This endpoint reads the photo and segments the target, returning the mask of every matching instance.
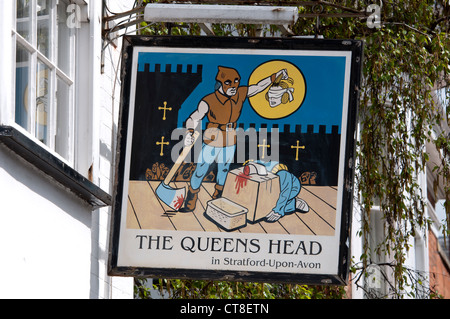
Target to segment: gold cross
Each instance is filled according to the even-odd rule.
[[[163,110],[164,112],[163,119],[165,122],[166,118],[166,111],[172,111],[172,108],[167,108],[167,102],[164,102],[164,107],[159,107],[158,110]]]
[[[300,146],[299,143],[300,143],[297,139],[297,145],[295,146],[291,146],[291,149],[296,149],[296,161],[300,160],[299,159],[299,149],[305,149],[305,146]]]
[[[263,139],[263,144],[258,144],[258,148],[262,147],[263,148],[262,151],[262,159],[266,158],[265,157],[265,150],[266,148],[270,148],[272,146],[270,145],[266,145],[266,139]]]
[[[163,135],[161,142],[156,142],[156,145],[160,145],[161,147],[161,151],[160,156],[163,156],[164,154],[164,147],[165,145],[169,145],[169,142],[164,142],[165,137]]]

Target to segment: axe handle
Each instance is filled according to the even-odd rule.
[[[169,172],[164,181],[164,184],[167,185],[169,184],[178,170],[180,166],[194,145],[200,134],[196,130],[193,134],[194,140],[194,142],[190,145],[184,147],[182,152]]]

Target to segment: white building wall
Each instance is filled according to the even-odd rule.
[[[89,298],[90,284],[90,245],[91,211],[90,207],[70,192],[64,189],[35,168],[1,145],[0,150],[0,248],[2,261],[0,265],[0,298]]]
[[[101,40],[94,43],[94,69],[98,73],[94,77],[94,83],[93,103],[98,106],[93,117],[97,118],[93,141],[98,154],[94,163],[94,179],[103,190],[111,194],[113,191],[112,187],[114,178],[113,173],[114,164],[115,143],[117,132],[121,88],[120,84],[121,38],[117,42],[117,48],[111,45],[105,46]],[[98,262],[98,273],[93,273],[93,277],[98,276],[99,286],[99,298],[133,298],[133,280],[129,278],[108,277],[106,272],[108,259],[108,245],[111,211],[111,207],[97,210],[93,215],[93,249],[97,250]],[[124,12],[133,9],[134,0],[111,0],[106,2],[109,9],[113,12]],[[95,13],[94,20],[99,22],[101,10],[101,3],[95,3]],[[101,25],[96,25],[94,34],[98,35],[101,30]],[[102,285],[106,289],[101,289]]]
[[[92,71],[92,102],[96,107],[93,112],[94,123],[93,140],[93,154],[98,155],[93,157],[93,177],[95,182],[105,191],[112,194],[113,174],[116,132],[118,121],[118,112],[120,100],[120,73],[118,73],[121,53],[121,47],[105,46],[99,37],[101,33],[101,24],[96,22],[101,21],[102,9],[101,1],[91,3],[91,31],[95,36],[91,38],[93,51]],[[93,291],[92,298],[133,298],[133,280],[129,278],[112,278],[107,275],[108,251],[108,245],[110,225],[111,207],[96,210],[92,216],[92,237],[93,257],[92,274],[93,280],[98,286],[98,295]],[[130,10],[135,2],[131,0],[122,1],[114,0],[106,2],[112,12],[122,12]]]
[[[112,278],[107,276],[108,246],[111,208],[107,207],[95,210],[83,200],[24,160],[0,143],[0,250],[2,255],[0,265],[0,298],[90,298],[94,299],[133,298],[133,278]],[[112,171],[120,93],[120,74],[116,76],[120,55],[120,48],[107,47],[102,58],[103,41],[101,37],[102,1],[89,1],[89,22],[82,25],[78,32],[83,41],[78,42],[80,56],[76,66],[80,82],[80,90],[76,93],[80,103],[88,106],[76,113],[78,134],[75,169],[86,178],[90,167],[93,182],[106,192],[112,194]],[[13,1],[0,1],[0,41],[2,48],[0,55],[0,68],[13,71],[14,56],[11,35]],[[0,82],[9,84],[0,86],[0,125],[10,125],[14,122],[13,110],[14,92],[11,83],[12,73],[3,71],[0,75]],[[126,11],[132,8],[134,0],[110,0],[110,10]],[[105,65],[102,74],[102,61]]]
[[[386,277],[393,281],[392,270],[380,267],[378,271],[376,264],[385,262],[386,263],[392,262],[391,257],[385,255],[381,256],[374,255],[370,260],[375,266],[367,271],[368,275],[359,277],[359,274],[350,276],[350,289],[352,299],[363,299],[367,297],[362,286],[375,295],[386,296],[389,294],[389,284],[381,273],[381,270],[385,272]],[[419,273],[424,286],[417,291],[425,291],[429,286],[429,260],[428,244],[426,236],[421,229],[416,229],[417,233],[415,238],[410,238],[409,247],[409,252],[406,253],[406,258],[404,266]],[[363,226],[363,207],[359,201],[360,197],[355,186],[354,195],[351,234],[351,255],[353,260],[353,264],[358,267],[362,267],[362,261],[361,257],[364,249],[363,237],[359,234]],[[385,236],[384,230],[385,222],[381,217],[382,213],[379,206],[374,205],[371,211],[371,230],[368,237],[371,242],[369,246],[374,250]],[[426,198],[427,192],[426,173],[419,173],[418,178],[422,198]],[[412,292],[418,294],[408,287],[404,294]],[[358,129],[357,136],[360,137],[359,124]],[[356,169],[356,176],[361,173]],[[425,207],[427,216],[429,210]]]

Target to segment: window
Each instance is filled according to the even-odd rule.
[[[67,27],[67,9],[70,4],[70,0],[16,0],[16,23],[13,29],[13,39],[15,47],[15,122],[19,125],[38,141],[58,154],[70,164],[74,163],[74,123],[73,125],[75,100],[74,77],[75,43],[76,29]]]

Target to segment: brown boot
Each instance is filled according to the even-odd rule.
[[[222,185],[220,185],[216,184],[215,187],[215,191],[213,195],[212,194],[212,198],[213,200],[221,197],[222,195],[223,190],[224,186]]]
[[[192,189],[191,186],[189,186],[185,201],[185,206],[181,209],[178,211],[183,212],[191,212],[195,209],[197,200],[198,198],[198,194],[200,190],[200,188],[196,190]]]

